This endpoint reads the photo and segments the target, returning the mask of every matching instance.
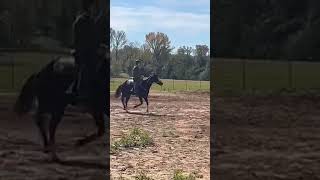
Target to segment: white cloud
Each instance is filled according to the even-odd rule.
[[[178,31],[179,33],[193,35],[201,33],[208,33],[209,37],[210,27],[210,13],[200,13],[182,12],[170,10],[165,9],[152,6],[146,6],[134,8],[121,6],[111,6],[111,27],[115,29],[133,32],[139,32],[143,31],[147,32],[154,31],[161,31],[165,33],[174,31]],[[168,0],[162,0],[163,2]],[[191,1],[196,1],[194,0],[188,0]]]
[[[159,5],[164,5],[168,7],[194,7],[192,8],[199,7],[207,7],[208,12],[210,8],[210,0],[159,0],[155,3]],[[205,10],[207,9],[203,9],[201,10]]]

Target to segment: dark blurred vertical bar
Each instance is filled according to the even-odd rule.
[[[13,77],[11,79],[12,83],[11,81],[12,86],[12,90],[14,90],[15,86],[14,82],[15,84],[15,77],[14,66],[15,66],[14,62],[15,64],[14,60],[14,56],[11,56],[11,63],[12,69],[11,67],[12,72],[10,73],[12,73],[11,77]]]
[[[215,162],[214,157],[214,150],[215,146],[214,144],[216,140],[215,126],[215,122],[213,116],[213,106],[214,108],[213,99],[214,86],[213,79],[213,72],[212,72],[214,68],[213,63],[214,51],[214,43],[215,37],[213,36],[217,33],[213,32],[216,30],[213,28],[214,19],[213,17],[216,12],[216,8],[215,3],[216,5],[216,0],[212,1],[210,1],[210,179],[215,179],[214,176],[214,169],[213,167]]]
[[[288,60],[288,78],[289,88],[292,89],[293,87],[293,80],[292,65],[292,61]]]
[[[242,79],[243,86],[243,90],[246,90],[246,61],[247,60],[243,59],[242,64],[242,69],[243,69],[242,74],[243,78],[242,76],[243,81]]]
[[[106,147],[106,159],[108,163],[107,162],[106,173],[106,179],[111,179],[110,164],[110,71],[110,62],[111,58],[110,54],[110,47],[109,49],[110,43],[110,0],[99,0],[99,2],[101,6],[101,8],[106,17],[106,27],[103,31],[108,35],[104,36],[107,37],[108,40],[106,40],[108,44],[108,52],[109,50],[107,57],[107,67],[109,68],[107,80],[106,84],[107,88],[107,92],[105,93],[108,93],[107,97],[107,110],[108,118],[106,122],[106,133],[105,137]]]
[[[105,121],[105,133],[104,140],[106,155],[107,166],[105,168],[106,179],[110,179],[110,52],[107,52],[107,56],[106,60],[107,62],[108,72],[106,80],[107,80],[106,85],[106,98],[106,113],[108,117]],[[107,24],[102,24],[101,28],[98,33],[102,35],[102,39],[98,40],[103,43],[105,43],[106,42],[108,47],[108,51],[110,51],[109,44],[110,46],[110,0],[96,0],[95,2],[96,8],[95,6],[96,13],[99,17],[102,16],[102,23],[106,23]]]

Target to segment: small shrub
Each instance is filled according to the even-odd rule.
[[[155,180],[153,179],[152,178],[147,176],[145,173],[141,173],[133,178],[135,178],[135,180]]]
[[[184,174],[182,170],[176,170],[174,173],[173,180],[194,180],[196,179],[195,175],[191,174],[188,175]]]
[[[133,128],[128,134],[117,141],[112,145],[111,146],[111,153],[115,153],[117,151],[121,148],[141,147],[145,147],[153,144],[153,141],[148,132],[138,128]]]

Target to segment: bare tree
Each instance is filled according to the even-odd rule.
[[[160,61],[167,59],[167,57],[172,50],[170,43],[171,45],[171,43],[167,35],[163,33],[159,32],[155,33],[156,32],[150,32],[150,33],[146,35],[146,44],[153,54],[154,60],[155,58],[154,65],[156,69],[156,73],[159,74],[161,73],[164,62]]]
[[[177,51],[178,54],[184,54],[190,56],[193,51],[193,48],[188,46],[181,46],[183,47],[179,47],[179,49]]]
[[[121,48],[127,43],[127,40],[126,35],[124,31],[116,31],[112,29],[111,30],[110,32],[111,36],[112,50],[116,51],[115,52],[115,59],[116,63],[118,59],[118,53]]]
[[[110,47],[112,51],[113,49],[113,45],[115,34],[115,30],[112,28],[110,28]]]
[[[208,58],[209,53],[209,49],[207,45],[196,45],[195,53],[197,62],[200,68],[201,67],[205,67],[207,63],[208,60],[209,62],[209,56]]]
[[[188,46],[183,46],[183,48],[185,51],[186,55],[190,56],[193,50],[193,48]]]
[[[201,57],[207,56],[209,51],[209,49],[207,45],[196,45],[196,49],[195,50],[196,56]]]

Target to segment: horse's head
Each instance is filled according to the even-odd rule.
[[[159,79],[158,75],[157,75],[153,73],[150,77],[150,81],[153,83],[154,82],[161,86],[163,85],[163,82]]]

